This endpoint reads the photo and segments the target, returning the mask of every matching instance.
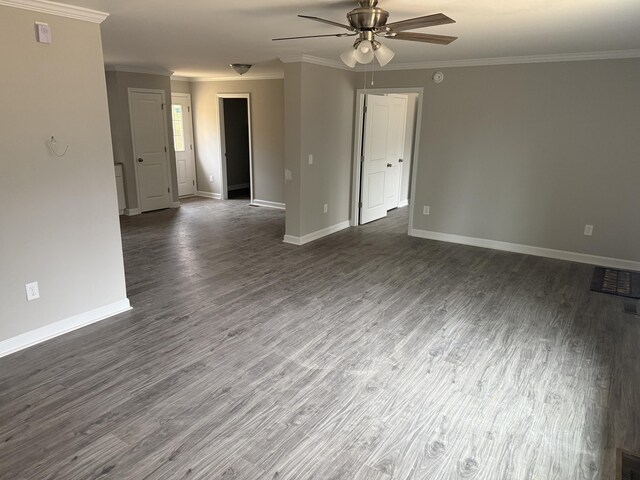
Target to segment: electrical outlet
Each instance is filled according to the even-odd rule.
[[[328,204],[324,204],[324,213],[327,214],[328,212]]]
[[[37,299],[40,297],[39,292],[38,282],[33,282],[25,285],[27,300],[30,301]]]
[[[309,154],[308,159],[308,164],[311,165],[313,164],[313,154]]]
[[[587,236],[592,236],[593,232],[593,225],[586,224],[584,230],[584,235]]]
[[[423,209],[423,214],[426,215],[430,215],[430,207],[428,206],[424,206]]]
[[[214,179],[213,175],[210,175],[209,177],[209,181],[212,182],[214,181]]]

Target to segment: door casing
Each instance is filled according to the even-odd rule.
[[[248,126],[249,160],[250,188],[250,203],[254,204],[254,185],[253,162],[252,136],[251,121],[251,95],[248,93],[238,93],[234,94],[226,93],[221,94],[216,94],[217,99],[219,132],[220,140],[220,162],[221,196],[222,199],[228,199],[227,168],[225,153],[225,140],[224,117],[224,104],[223,100],[226,98],[241,98],[246,99],[247,103]]]
[[[193,187],[193,191],[184,195],[195,195],[197,191],[197,184],[195,160],[195,148],[192,111],[191,93],[172,93],[172,105],[175,103],[173,99],[183,99],[188,107],[188,111],[182,113],[186,118],[184,123],[188,130],[188,138],[185,138],[185,142],[189,148],[186,151],[190,157],[188,161],[193,172],[193,178],[194,182]],[[180,197],[180,191],[178,157],[178,152],[176,152],[176,175],[178,182],[178,194]]]
[[[350,226],[358,226],[360,220],[359,215],[360,213],[359,208],[361,181],[361,154],[363,135],[365,94],[408,94],[413,93],[417,94],[417,101],[415,130],[411,163],[411,186],[409,206],[409,212],[408,233],[413,229],[413,218],[415,203],[415,189],[422,115],[424,91],[424,87],[402,87],[400,88],[392,88],[358,89],[356,93],[356,111],[354,119],[354,126],[355,138],[353,150],[352,173],[352,198],[350,221]]]

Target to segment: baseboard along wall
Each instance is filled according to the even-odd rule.
[[[350,227],[350,221],[345,221],[340,223],[317,231],[300,237],[289,235],[285,235],[282,242],[286,243],[299,246],[327,236],[349,227]]]
[[[268,201],[264,200],[254,199],[251,204],[251,205],[256,206],[272,208],[284,210],[286,209],[286,205],[284,203]]]
[[[50,324],[45,326],[2,341],[0,343],[0,358],[27,348],[83,327],[100,321],[132,309],[129,300],[125,298],[117,302],[94,309]]]
[[[412,229],[408,234],[415,237],[446,242],[517,253],[563,260],[600,266],[620,269],[640,271],[640,262],[636,261],[599,256],[566,251],[511,243],[487,239],[450,234],[416,229]]]

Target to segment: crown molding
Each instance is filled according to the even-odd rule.
[[[89,9],[77,6],[44,0],[0,0],[0,5],[24,9],[37,12],[65,17],[100,24],[109,16],[109,13]]]
[[[172,75],[171,78],[171,80],[188,82],[192,81],[192,78],[188,77]]]
[[[190,78],[184,77],[180,77],[190,82],[205,82],[228,81],[238,81],[261,80],[279,80],[284,79],[284,73],[277,73],[275,74],[268,74],[248,75],[238,76],[240,75],[232,76],[208,77],[194,77]]]
[[[308,63],[333,68],[350,71],[354,71],[353,70],[341,62],[336,60],[327,59],[304,54],[297,54],[295,55],[280,56],[279,58],[282,63]]]
[[[122,65],[105,65],[105,71],[118,72],[145,74],[164,76],[172,76],[174,72],[160,68],[152,68],[132,66]]]
[[[376,71],[397,70],[417,70],[422,69],[445,68],[518,64],[546,63],[576,61],[607,60],[633,58],[640,58],[640,50],[624,50],[622,51],[614,51],[592,52],[560,54],[503,57],[441,61],[390,64],[384,67],[376,67]],[[365,67],[361,65],[356,67],[356,71],[361,72],[365,72]]]

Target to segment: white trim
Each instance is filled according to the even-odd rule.
[[[268,201],[264,200],[254,199],[251,203],[252,206],[265,207],[277,209],[284,210],[286,209],[286,205],[284,203]]]
[[[230,191],[245,189],[246,188],[250,188],[250,183],[246,183],[242,184],[239,184],[235,185],[227,186],[227,190]]]
[[[415,237],[434,240],[504,251],[576,262],[613,268],[618,268],[632,270],[640,270],[640,262],[636,261],[613,258],[539,247],[517,244],[494,240],[443,233],[416,229],[411,229],[409,234]]]
[[[174,74],[174,75],[171,76],[171,80],[174,81],[190,82],[194,80],[193,79],[189,77],[178,76]]]
[[[297,54],[293,55],[280,56],[279,58],[282,63],[306,63],[329,67],[339,69],[341,70],[354,71],[354,69],[350,68],[340,61],[336,60],[327,59],[304,54]]]
[[[108,318],[121,313],[131,310],[129,299],[125,298],[121,300],[50,324],[45,326],[19,335],[0,342],[0,357],[8,355],[72,331]]]
[[[217,100],[220,147],[219,151],[220,155],[220,165],[221,193],[222,199],[228,199],[226,155],[224,118],[224,99],[246,99],[247,104],[248,126],[248,141],[249,163],[249,174],[250,202],[254,201],[254,186],[252,132],[252,118],[251,93],[220,93],[215,95]]]
[[[124,210],[124,214],[128,216],[132,216],[141,214],[141,210],[142,209],[138,208],[129,209],[128,208]]]
[[[206,77],[181,77],[188,81],[193,82],[202,82],[235,81],[260,80],[279,80],[284,79],[284,73],[275,73],[273,74],[266,74],[235,76]]]
[[[382,70],[414,70],[434,68],[446,68],[519,64],[546,63],[574,61],[608,60],[617,59],[636,58],[640,57],[640,50],[625,50],[621,51],[588,52],[578,53],[556,54],[488,58],[423,62],[387,64]],[[365,71],[364,66],[357,66],[356,71],[361,72]]]
[[[196,191],[195,196],[197,196],[214,199],[219,200],[221,199],[221,194],[219,193],[214,193],[202,191]]]
[[[44,0],[0,0],[0,5],[24,9],[42,13],[60,16],[73,19],[86,21],[101,24],[109,15],[109,13],[61,3]]]
[[[163,76],[172,76],[174,72],[162,68],[140,67],[136,66],[120,65],[105,65],[105,71],[145,74]]]
[[[192,98],[190,93],[171,93],[172,107],[176,103],[186,103],[187,109],[187,113],[183,112],[183,122],[185,146],[186,150],[182,152],[175,151],[176,179],[177,185],[178,197],[190,195],[194,195],[197,188],[196,184],[197,180],[195,156],[195,140],[193,118]],[[192,180],[192,184],[189,188],[187,193],[181,194],[178,175],[179,167],[178,163],[179,159],[178,157],[184,155],[188,157],[188,167],[193,173]],[[171,114],[173,119],[173,111]],[[190,146],[187,149],[186,145]],[[171,139],[175,142],[175,139]]]
[[[332,234],[342,230],[350,227],[350,221],[347,220],[340,223],[317,231],[300,237],[289,235],[284,235],[283,242],[286,243],[296,245],[302,245]]]
[[[171,208],[179,208],[181,206],[181,202],[179,201],[172,201],[170,207]]]
[[[398,208],[402,208],[405,207],[409,205],[409,199],[403,199],[405,200],[400,200],[398,203]]]

